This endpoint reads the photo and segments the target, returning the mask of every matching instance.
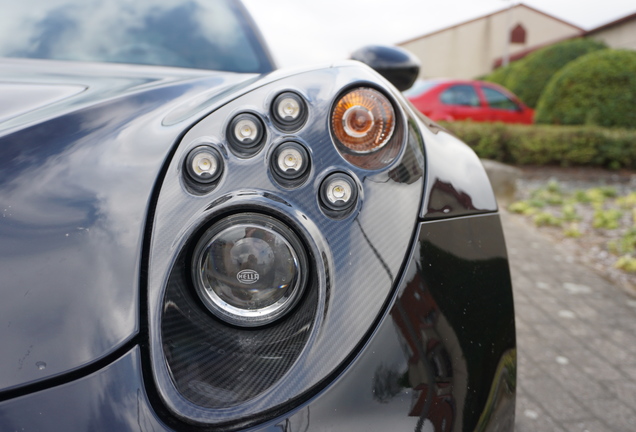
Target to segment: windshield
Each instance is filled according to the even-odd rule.
[[[22,0],[10,2],[10,6],[4,6],[0,15],[0,57],[14,57],[84,61],[127,63],[209,69],[239,72],[262,73],[271,71],[274,67],[253,23],[241,5],[230,0]]]

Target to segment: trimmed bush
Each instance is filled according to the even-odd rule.
[[[535,122],[540,123],[570,125],[595,125],[610,127],[636,128],[636,51],[607,49],[590,53],[575,60],[564,67],[551,79],[540,98],[535,116]]]
[[[591,52],[608,48],[604,43],[592,39],[578,38],[559,43],[543,48],[532,53],[517,62],[518,64],[507,77],[506,87],[514,93],[530,107],[535,108],[541,94],[552,77],[567,64],[576,59]]]
[[[512,62],[508,66],[499,68],[482,78],[484,80],[499,84],[507,88],[515,94],[530,107],[535,108],[543,91],[552,77],[569,62],[589,53],[608,48],[604,43],[592,39],[582,38],[577,38],[552,45],[538,50],[519,60]]]
[[[492,82],[500,85],[506,88],[509,86],[509,82],[514,75],[516,75],[517,71],[520,67],[521,61],[510,62],[506,67],[499,67],[489,74],[482,77],[479,79],[486,81]]]
[[[443,124],[476,151],[479,157],[517,165],[601,166],[613,169],[626,168],[636,169],[636,130],[612,129],[590,126],[573,126],[525,125],[494,123],[455,122]]]

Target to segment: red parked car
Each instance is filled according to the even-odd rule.
[[[488,82],[472,80],[437,79],[430,80],[419,80],[408,90],[403,93],[419,111],[435,121],[445,121],[468,120],[479,122],[496,122],[532,124],[534,111],[521,102],[516,96],[501,86]]]

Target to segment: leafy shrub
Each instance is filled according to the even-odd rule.
[[[636,252],[636,228],[631,228],[622,236],[618,239],[613,240],[608,243],[608,248],[612,253],[619,254],[625,254],[632,253]]]
[[[571,192],[562,189],[559,183],[552,180],[542,186],[529,191],[530,199],[509,204],[508,210],[521,214],[529,218],[539,227],[552,227],[554,233],[554,227],[562,226],[561,234],[565,237],[576,238],[585,237],[593,242],[596,235],[608,234],[608,230],[616,230],[606,244],[607,250],[619,257],[613,266],[625,272],[636,272],[636,209],[633,205],[636,200],[636,191],[619,197],[618,190],[611,187],[599,187]],[[563,204],[558,204],[559,199],[552,203],[535,198],[540,196],[544,199],[546,193],[553,194],[560,197]],[[633,225],[629,218],[623,217],[623,210],[631,211],[633,218]],[[590,210],[593,210],[593,218],[588,217]],[[584,211],[584,216],[579,216],[578,210]]]
[[[519,125],[515,124],[463,122],[444,123],[444,125],[475,150],[480,157],[517,165],[601,166],[613,169],[626,168],[636,168],[636,130],[612,129],[590,126]]]
[[[535,115],[535,122],[569,125],[595,125],[610,127],[636,128],[636,66],[636,51],[608,49],[589,53],[569,63],[553,76],[540,97]],[[630,144],[622,142],[619,147]]]
[[[621,256],[617,261],[614,266],[617,268],[630,273],[636,273],[636,258],[629,255]]]
[[[590,197],[588,196],[587,191],[581,190],[576,190],[574,194],[574,199],[576,202],[583,203],[591,203],[592,201]]]
[[[571,61],[591,52],[608,48],[604,43],[592,39],[582,38],[577,38],[545,47],[530,54],[517,62],[517,66],[508,73],[506,81],[506,86],[530,107],[535,108],[541,94],[553,75]]]
[[[537,206],[532,203],[528,201],[518,201],[510,205],[508,209],[512,212],[527,215],[533,215],[538,213]]]
[[[575,238],[579,238],[583,235],[576,223],[572,223],[566,227],[563,232],[566,237]]]
[[[533,220],[536,226],[561,226],[561,220],[557,217],[547,212],[541,212],[534,215]]]
[[[564,221],[572,222],[580,220],[581,218],[578,214],[576,209],[574,205],[570,204],[564,204],[561,210],[563,217]]]
[[[539,202],[546,203],[552,205],[558,205],[563,204],[564,200],[563,195],[561,191],[560,186],[557,181],[551,180],[545,188],[539,188],[533,191],[530,195],[532,200],[538,200]]]
[[[509,87],[509,83],[518,72],[519,69],[523,67],[522,61],[515,61],[510,63],[506,66],[499,67],[489,74],[481,77],[482,80],[492,82],[500,85],[507,88]]]
[[[594,213],[593,220],[593,224],[592,224],[594,228],[602,228],[611,230],[619,228],[619,222],[622,216],[621,212],[615,209],[602,210],[601,208],[597,208]]]
[[[619,198],[617,199],[617,203],[621,208],[628,209],[636,208],[636,192],[632,192],[627,195]]]
[[[586,193],[590,199],[591,202],[603,202],[607,198],[614,198],[618,196],[617,192],[615,188],[610,186],[602,186],[590,189]]]

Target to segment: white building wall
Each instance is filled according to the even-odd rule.
[[[420,78],[440,77],[470,79],[490,72],[495,59],[505,56],[505,43],[511,29],[520,24],[526,29],[526,42],[522,44],[510,44],[509,49],[510,56],[534,46],[546,44],[553,41],[581,34],[583,32],[578,28],[522,5],[517,5],[510,10],[506,10],[400,44],[404,48],[417,55],[422,63]]]
[[[601,30],[592,33],[590,36],[607,44],[609,47],[617,49],[627,49],[636,50],[636,18],[629,21]]]

